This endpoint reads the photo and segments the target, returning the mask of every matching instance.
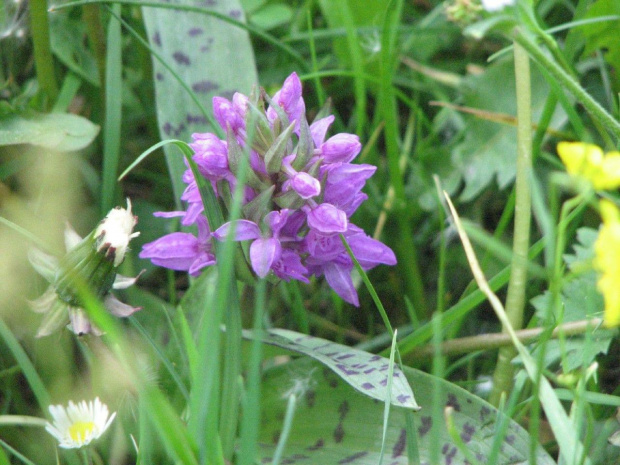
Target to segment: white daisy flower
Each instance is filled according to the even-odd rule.
[[[116,412],[109,415],[108,407],[100,401],[98,397],[93,401],[88,402],[82,401],[76,405],[70,400],[66,408],[61,405],[53,405],[48,408],[53,419],[53,424],[48,422],[45,429],[59,441],[59,446],[66,449],[77,448],[87,445],[92,441],[99,438],[107,429],[115,418]]]

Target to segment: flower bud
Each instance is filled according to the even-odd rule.
[[[213,134],[208,133],[204,134],[191,134],[194,141],[190,146],[196,154],[192,158],[196,163],[201,174],[210,180],[218,180],[223,178],[230,173],[228,162],[228,153],[226,143],[222,141]]]
[[[321,190],[320,182],[315,178],[304,172],[297,172],[291,179],[291,187],[298,193],[301,198],[306,199],[319,195]]]
[[[347,232],[348,222],[346,214],[331,204],[323,203],[311,211],[307,216],[307,222],[309,227],[319,233],[328,235],[331,234]]]
[[[361,150],[361,144],[357,135],[341,133],[332,137],[322,144],[320,150],[325,162],[328,163],[345,162],[349,162],[357,156]]]

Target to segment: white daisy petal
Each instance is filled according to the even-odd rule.
[[[66,408],[60,405],[50,406],[49,410],[54,422],[46,424],[46,430],[57,439],[61,448],[79,448],[88,444],[102,435],[110,425],[116,414],[115,412],[110,416],[106,405],[97,398],[91,402],[82,401],[76,405],[71,400]]]

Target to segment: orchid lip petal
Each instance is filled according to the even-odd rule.
[[[237,221],[225,223],[212,234],[216,239],[221,241],[225,240],[234,226],[235,236],[233,240],[240,241],[255,239],[260,238],[260,229],[256,223],[248,220],[235,220]]]
[[[250,247],[250,258],[253,270],[259,277],[264,278],[269,272],[274,262],[278,261],[281,255],[281,244],[277,239],[271,238],[262,238],[254,241]]]

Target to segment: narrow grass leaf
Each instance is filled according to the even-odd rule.
[[[13,334],[10,329],[2,319],[0,319],[0,336],[3,340],[5,344],[12,354],[19,366],[35,396],[41,409],[45,411],[50,403],[50,396],[37,371],[30,359]]]
[[[106,52],[105,103],[105,122],[103,130],[103,155],[101,205],[101,212],[104,216],[115,204],[116,181],[119,162],[121,133],[122,105],[122,56],[121,23],[113,17],[108,25]],[[116,5],[111,7],[117,18],[121,13],[121,5]]]

